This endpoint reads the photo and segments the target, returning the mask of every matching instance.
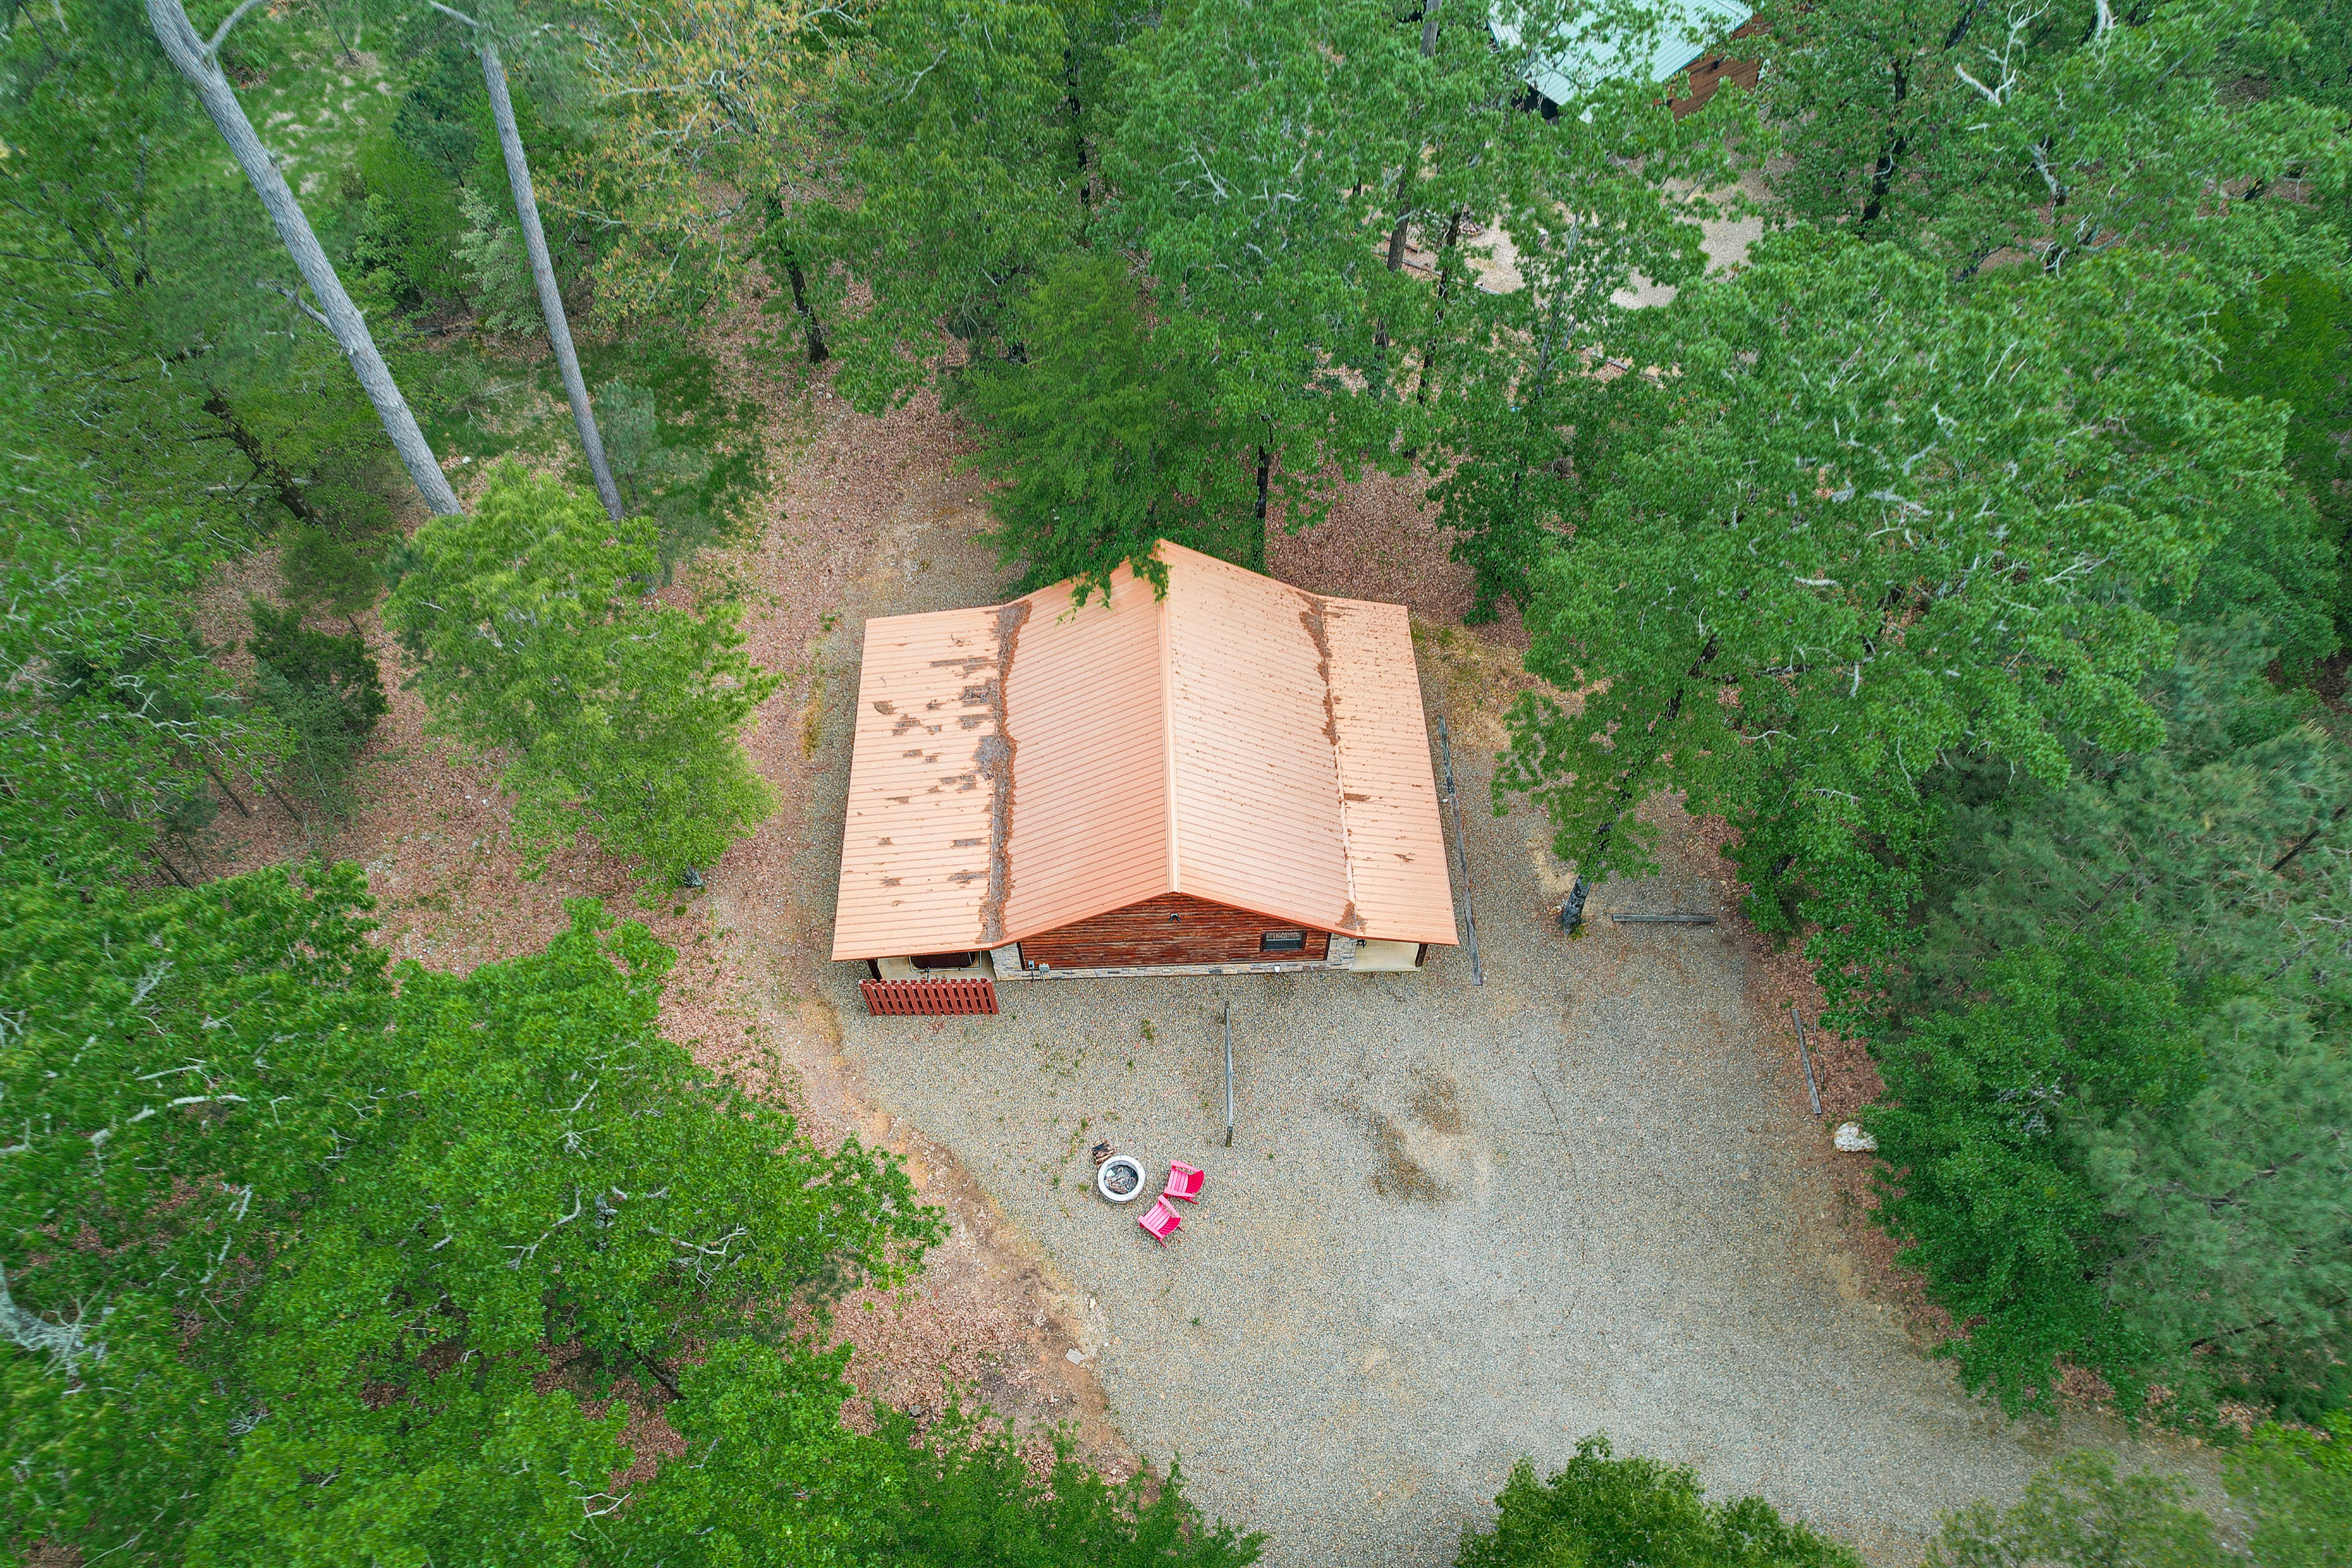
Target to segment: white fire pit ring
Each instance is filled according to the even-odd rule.
[[[1129,1203],[1139,1196],[1145,1186],[1144,1170],[1139,1162],[1127,1155],[1113,1155],[1098,1168],[1097,1184],[1099,1194],[1106,1200],[1115,1204]]]

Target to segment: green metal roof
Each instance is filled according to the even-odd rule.
[[[1558,46],[1533,50],[1524,76],[1530,86],[1555,104],[1570,104],[1603,82],[1629,79],[1638,72],[1653,82],[1664,83],[1704,57],[1711,46],[1747,22],[1754,11],[1738,0],[1664,0],[1655,29],[1633,34],[1606,31],[1591,19],[1571,20],[1557,31]],[[1523,50],[1528,12],[1509,0],[1496,0],[1490,12],[1490,32],[1505,52]]]

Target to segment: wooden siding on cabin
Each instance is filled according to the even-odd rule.
[[[1328,953],[1328,932],[1178,893],[1157,897],[1021,941],[1024,965],[1045,964],[1057,970],[1246,963],[1276,960],[1303,963],[1321,963]],[[1266,931],[1303,931],[1305,944],[1301,950],[1274,953],[1263,952],[1260,943]]]
[[[1761,14],[1752,16],[1729,37],[1731,41],[1747,40],[1743,47],[1727,41],[1723,48],[1712,51],[1688,68],[1690,89],[1686,97],[1670,100],[1670,110],[1678,120],[1705,106],[1726,80],[1743,89],[1753,90],[1758,84],[1763,61],[1761,36],[1769,29]]]

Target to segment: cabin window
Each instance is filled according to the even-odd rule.
[[[959,969],[969,968],[976,962],[977,954],[973,952],[921,954],[913,956],[910,962],[916,969],[923,971]]]
[[[1305,931],[1297,930],[1265,931],[1261,938],[1261,951],[1267,952],[1293,952],[1304,951],[1306,943]]]

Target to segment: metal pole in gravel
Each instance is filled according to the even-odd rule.
[[[1457,855],[1463,869],[1463,910],[1467,936],[1467,949],[1473,970],[1473,984],[1483,986],[1483,974],[1471,902],[1471,877],[1458,801],[1450,758],[1450,738],[1445,720],[1441,713],[1437,720],[1444,761],[1445,795],[1453,812]]]
[[[1234,1112],[1231,1038],[1231,1003],[1229,998],[1224,1001],[1223,1015],[1223,1030],[1225,1091],[1228,1126],[1225,1145],[1229,1149],[1233,1146]]]
[[[1806,1075],[1812,1112],[1817,1117],[1822,1114],[1822,1104],[1806,1042],[1804,1026],[1796,1005],[1792,1000],[1790,1006],[1791,1015],[1796,1029],[1801,1056]]]

